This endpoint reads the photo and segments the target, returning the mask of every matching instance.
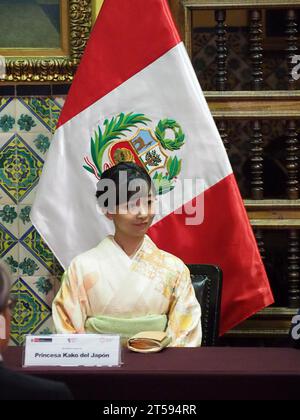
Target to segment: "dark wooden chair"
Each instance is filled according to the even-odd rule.
[[[222,271],[217,265],[193,264],[187,266],[190,270],[192,283],[193,284],[196,296],[201,306],[202,314],[202,346],[208,347],[217,345],[219,334],[219,328],[221,305],[222,283]]]

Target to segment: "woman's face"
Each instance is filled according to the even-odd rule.
[[[143,237],[151,225],[155,214],[155,196],[151,193],[147,196],[141,197],[127,203],[117,206],[115,214],[109,213],[106,215],[114,222],[116,233],[120,233],[127,236],[136,237]]]

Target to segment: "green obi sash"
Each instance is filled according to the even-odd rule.
[[[122,318],[106,316],[100,316],[92,317],[88,318],[85,324],[85,329],[87,333],[100,334],[116,334],[120,335],[123,343],[129,338],[138,333],[144,331],[165,331],[167,324],[168,320],[166,314],[162,315],[150,315],[139,317],[132,317],[128,318],[122,317]]]

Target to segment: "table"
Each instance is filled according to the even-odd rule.
[[[23,373],[65,382],[69,387],[76,399],[93,400],[188,400],[239,399],[300,399],[300,350],[288,348],[168,348],[160,353],[152,354],[137,354],[124,349],[122,357],[124,364],[119,368],[22,368],[22,348],[11,347],[3,354],[6,366]]]

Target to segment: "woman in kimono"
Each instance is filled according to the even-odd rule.
[[[96,247],[74,258],[62,279],[62,285],[53,303],[53,318],[57,333],[115,333],[126,339],[141,331],[165,331],[171,339],[170,347],[195,347],[201,345],[202,332],[201,327],[201,309],[195,295],[188,269],[180,259],[158,248],[146,234],[155,215],[154,209],[155,191],[150,177],[144,169],[131,162],[123,162],[105,171],[97,185],[96,197],[102,210],[109,219],[113,221],[116,233],[112,236],[108,236]]]

